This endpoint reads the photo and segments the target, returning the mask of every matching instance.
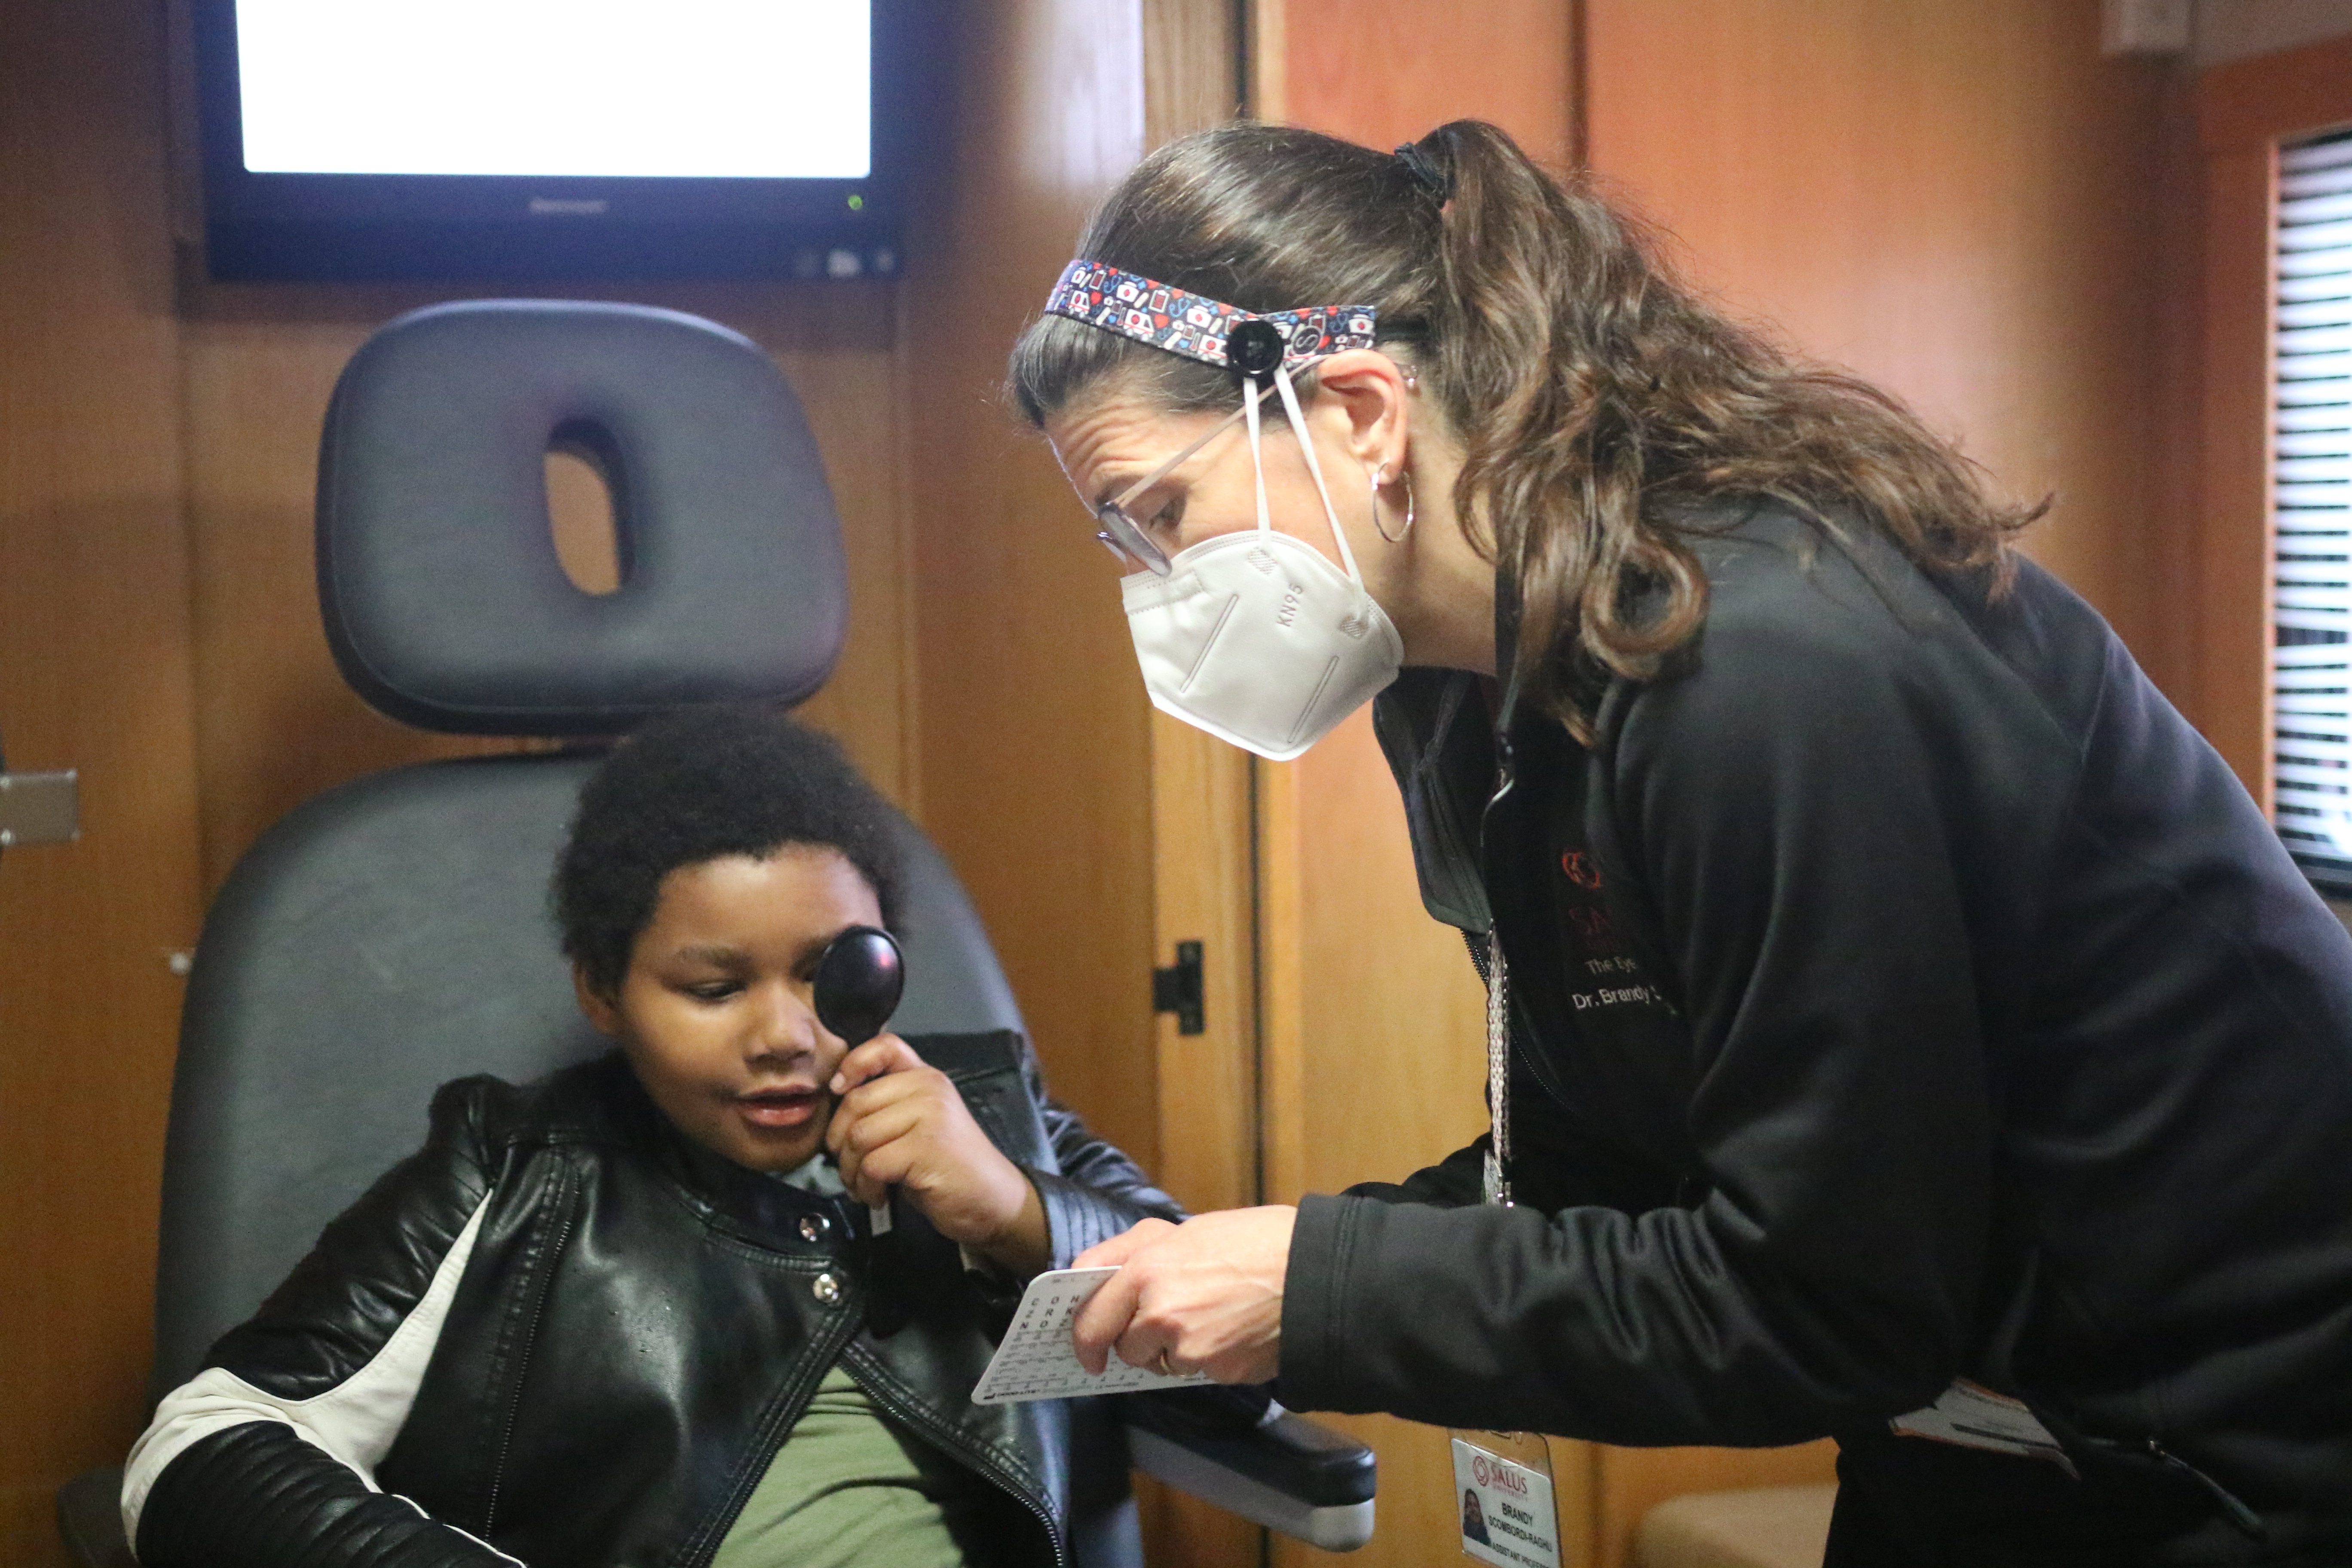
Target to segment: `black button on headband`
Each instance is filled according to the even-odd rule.
[[[1268,374],[1282,364],[1288,348],[1284,336],[1272,323],[1262,320],[1248,320],[1235,325],[1227,335],[1224,347],[1228,362],[1234,369],[1251,378]]]

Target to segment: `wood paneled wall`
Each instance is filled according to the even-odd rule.
[[[1938,430],[1956,437],[2007,494],[2057,500],[2025,547],[2098,606],[2158,678],[2177,691],[2182,671],[2179,618],[2186,590],[2179,479],[2163,466],[2158,315],[2167,64],[2144,58],[2100,59],[2098,0],[1995,0],[1959,7],[1928,0],[1698,0],[1664,7],[1634,0],[1588,0],[1589,159],[1616,191],[1679,237],[1694,274],[1737,312],[1767,321],[1803,353],[1847,366],[1908,399]]]
[[[1258,118],[1306,125],[1381,149],[1417,138],[1451,119],[1480,118],[1501,124],[1538,160],[1562,165],[1578,156],[1577,78],[1581,35],[1574,0],[1494,0],[1453,13],[1411,0],[1255,0],[1254,111]]]
[[[181,988],[166,960],[194,941],[199,910],[187,555],[181,522],[181,441],[159,104],[162,44],[152,7],[132,0],[0,7],[0,735],[14,767],[81,771],[84,837],[72,847],[10,850],[0,858],[0,1254],[10,1278],[0,1296],[0,1560],[31,1568],[58,1562],[53,1489],[79,1468],[117,1460],[142,1415],[161,1138]]]

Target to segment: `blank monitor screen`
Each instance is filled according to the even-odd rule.
[[[235,0],[245,169],[252,174],[827,179],[864,179],[872,173],[871,0]]]

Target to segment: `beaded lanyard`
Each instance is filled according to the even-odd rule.
[[[1482,1185],[1485,1202],[1507,1206],[1513,1205],[1509,1177],[1509,976],[1497,923],[1490,913],[1486,952],[1487,1081],[1491,1131]],[[1480,827],[1483,855],[1486,819],[1515,785],[1517,759],[1510,737],[1519,699],[1517,646],[1520,610],[1517,583],[1513,574],[1498,571],[1496,596],[1497,668],[1504,675],[1494,719],[1496,777]]]
[[[1487,941],[1486,1048],[1487,1064],[1487,1095],[1491,1124],[1490,1144],[1484,1162],[1483,1201],[1509,1207],[1512,1204],[1508,1176],[1509,1140],[1508,1119],[1508,992],[1507,969],[1497,931],[1490,925]]]

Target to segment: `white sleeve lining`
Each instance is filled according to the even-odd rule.
[[[222,1368],[209,1368],[163,1398],[148,1428],[133,1446],[126,1463],[121,1504],[126,1539],[135,1543],[141,1513],[154,1481],[173,1459],[197,1441],[233,1426],[255,1421],[279,1421],[352,1470],[372,1491],[379,1489],[373,1471],[389,1451],[409,1415],[488,1205],[487,1195],[469,1218],[417,1304],[375,1356],[343,1383],[309,1399],[287,1400],[256,1387]]]

